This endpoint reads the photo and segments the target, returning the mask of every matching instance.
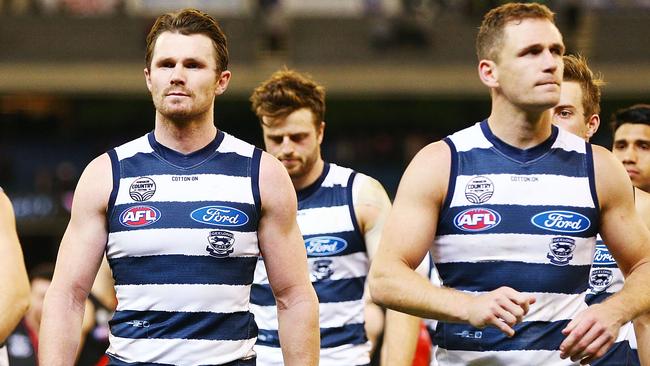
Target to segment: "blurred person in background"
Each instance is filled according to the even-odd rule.
[[[12,206],[4,191],[0,187],[0,313],[0,366],[8,366],[7,350],[4,344],[8,337],[14,330],[29,307],[30,289],[21,248],[16,230],[15,219]]]
[[[588,141],[596,132],[600,125],[600,104],[602,80],[594,75],[588,66],[586,59],[581,56],[568,55],[563,57],[564,63],[563,81],[561,87],[560,101],[552,110],[554,124]],[[600,303],[621,289],[624,283],[624,277],[602,239],[598,234],[595,254],[589,278],[589,288],[585,299],[588,305]],[[605,355],[591,363],[592,366],[640,365],[639,353],[650,353],[650,338],[643,339],[636,336],[632,322],[623,325],[614,344]],[[650,228],[650,194],[634,188],[635,207],[646,225]],[[637,344],[641,346],[637,352]]]
[[[491,10],[485,15],[477,37],[478,71],[481,82],[489,88],[492,104],[490,117],[422,149],[412,161],[404,174],[370,274],[370,289],[374,300],[385,306],[438,321],[433,341],[438,345],[436,360],[441,365],[529,365],[532,359],[536,364],[561,365],[588,364],[605,353],[614,342],[623,324],[650,310],[650,234],[635,209],[628,177],[611,153],[553,125],[549,110],[559,102],[565,49],[561,34],[554,23],[554,14],[545,6],[533,3],[509,3]],[[584,301],[596,240],[599,231],[626,277],[625,287],[602,303],[587,307]],[[412,271],[430,250],[444,287],[435,286]]]
[[[350,169],[322,160],[321,147],[325,131],[325,89],[308,76],[285,68],[274,73],[257,87],[250,98],[253,110],[260,120],[266,151],[280,160],[289,174],[298,198],[297,218],[307,251],[310,278],[320,301],[320,333],[321,339],[320,366],[369,365],[371,351],[383,326],[383,312],[365,294],[366,278],[370,262],[375,254],[383,226],[391,204],[383,187],[376,179]],[[264,366],[283,365],[277,332],[278,326],[274,300],[264,262],[261,258],[257,266],[251,301],[253,312],[261,330],[255,349],[258,356],[258,364]]]
[[[613,114],[611,123],[614,135],[613,147],[612,150],[614,154],[623,164],[634,186],[646,192],[650,192],[650,104],[638,104],[617,111]]]
[[[305,250],[296,221],[296,197],[285,169],[276,159],[251,145],[216,128],[214,118],[214,99],[226,91],[231,76],[225,35],[212,17],[193,8],[159,16],[147,38],[145,80],[156,110],[154,131],[101,155],[87,166],[76,188],[70,222],[62,240],[52,283],[46,295],[40,335],[39,362],[44,365],[69,365],[74,362],[85,302],[105,251],[113,274],[118,305],[110,324],[110,344],[107,354],[111,364],[159,364],[190,365],[203,364],[237,366],[255,365],[254,345],[257,333],[254,317],[249,311],[250,289],[258,256],[262,253],[278,308],[283,355],[288,366],[315,366],[318,362],[318,302],[308,277]]]

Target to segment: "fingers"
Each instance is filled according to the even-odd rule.
[[[490,323],[490,324],[494,326],[509,337],[513,337],[515,334],[515,330],[505,322],[501,319],[495,317]]]
[[[593,321],[588,321],[583,318],[575,318],[562,332],[568,331],[568,335],[564,342],[560,345],[561,357],[564,359],[570,357],[573,362],[580,360],[581,364],[585,364],[596,358],[601,357],[614,342],[615,338],[607,329],[598,323]]]

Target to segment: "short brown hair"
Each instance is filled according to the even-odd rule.
[[[307,108],[311,110],[315,116],[314,123],[316,126],[324,120],[325,106],[325,91],[324,87],[318,84],[308,75],[303,74],[289,69],[285,68],[272,74],[270,78],[259,85],[253,92],[250,98],[253,112],[259,117],[261,122],[263,115],[274,118],[286,116],[295,111],[302,108]]]
[[[533,3],[509,3],[500,6],[489,11],[484,17],[477,36],[476,45],[476,51],[479,60],[486,59],[497,61],[498,50],[502,47],[504,28],[507,23],[511,21],[521,21],[525,19],[546,19],[554,24],[554,14],[549,8],[544,5]]]
[[[600,114],[601,87],[604,83],[600,76],[595,76],[588,66],[586,58],[581,55],[563,55],[564,66],[563,81],[579,82],[582,92],[582,102],[585,115],[586,120],[594,114]]]
[[[150,70],[155,43],[159,35],[165,32],[170,32],[179,33],[184,35],[201,34],[205,35],[211,39],[215,49],[217,69],[218,73],[227,70],[229,57],[228,53],[226,36],[214,18],[207,14],[195,9],[187,8],[176,12],[163,14],[157,18],[146,39],[146,53],[145,57],[146,67]]]

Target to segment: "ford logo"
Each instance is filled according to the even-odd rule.
[[[612,255],[609,252],[608,248],[603,244],[597,244],[593,262],[596,265],[609,265],[616,264],[616,262]]]
[[[320,236],[318,237],[313,237],[305,240],[305,244],[308,256],[330,256],[341,252],[346,249],[348,245],[346,241],[342,239],[337,237],[327,236]]]
[[[556,232],[573,233],[583,232],[589,228],[591,224],[589,219],[585,215],[570,211],[561,211],[548,211],[537,214],[531,218],[531,223],[537,227],[542,229]]]
[[[470,208],[472,209],[465,210],[456,215],[454,219],[454,225],[461,230],[473,232],[487,230],[496,226],[500,223],[501,217],[499,213],[493,210],[485,208]]]
[[[193,220],[197,222],[209,225],[218,226],[233,227],[245,225],[249,220],[248,216],[243,211],[227,206],[206,206],[192,211],[190,215]]]

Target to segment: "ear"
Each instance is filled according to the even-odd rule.
[[[222,94],[226,91],[229,84],[229,81],[231,77],[231,72],[227,70],[223,71],[222,71],[218,79],[217,80],[217,86],[215,90],[215,96],[221,95]]]
[[[483,84],[490,88],[495,88],[499,86],[498,79],[498,72],[496,63],[493,61],[484,59],[479,62],[478,67],[479,78]]]
[[[151,93],[152,87],[150,75],[149,69],[147,68],[145,68],[144,71],[145,81],[148,89]]]
[[[321,122],[317,128],[317,139],[319,144],[321,144],[323,140],[324,136],[325,125],[326,125],[324,121],[321,121]]]
[[[598,114],[594,114],[587,119],[586,128],[587,126],[586,135],[587,139],[589,139],[595,134],[599,127],[600,123],[600,119]]]

